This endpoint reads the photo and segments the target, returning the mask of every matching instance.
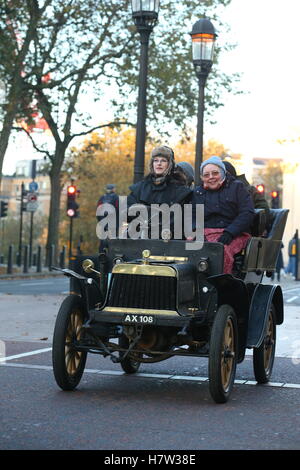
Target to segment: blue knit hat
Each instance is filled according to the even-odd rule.
[[[211,156],[211,157],[203,162],[200,167],[200,174],[203,175],[203,173],[204,169],[207,164],[213,164],[219,167],[221,171],[221,175],[223,179],[225,178],[226,170],[226,168],[220,157],[216,156]]]
[[[188,162],[182,161],[184,162],[179,162],[177,163],[177,167],[181,168],[181,169],[185,175],[186,176],[188,185],[192,184],[193,183],[195,179],[195,175],[193,166]]]

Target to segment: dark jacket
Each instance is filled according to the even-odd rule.
[[[190,202],[193,191],[174,176],[172,175],[168,176],[164,182],[159,184],[154,184],[151,175],[148,175],[141,181],[131,186],[131,192],[127,199],[127,206],[129,207],[137,203],[143,204],[149,208],[148,213],[150,225],[151,225],[150,218],[151,214],[151,204],[166,204],[171,207],[174,204],[178,204],[182,205]],[[159,235],[161,237],[162,229],[169,228],[174,237],[175,220],[173,211],[170,215],[170,227],[164,227],[162,223],[162,215],[160,216],[159,223]],[[182,218],[179,222],[176,218],[176,224],[180,222],[182,229],[182,237],[184,220],[182,210]]]
[[[97,207],[100,205],[105,203],[113,205],[116,208],[118,208],[119,202],[119,198],[117,194],[113,192],[109,193],[107,193],[101,196],[98,201],[97,206]]]
[[[253,203],[250,193],[245,187],[245,185],[230,175],[227,175],[225,181],[220,189],[215,191],[204,189],[202,185],[195,188],[192,202],[195,209],[195,204],[204,204],[204,228],[223,228],[234,237],[238,236],[243,232],[250,232],[255,214]]]
[[[249,183],[244,174],[241,175],[238,175],[236,178],[240,181],[245,184],[246,187],[249,191],[253,199],[254,207],[256,209],[265,209],[267,218],[268,220],[270,211],[269,205],[263,194],[258,191],[257,188]]]
[[[141,181],[135,184],[130,187],[131,192],[127,199],[128,207],[136,203],[141,203],[146,205],[155,204],[161,204],[165,203],[171,205],[176,203],[183,204],[188,201],[192,194],[192,190],[175,179],[171,176],[169,177],[161,184],[155,185],[150,174]]]
[[[117,217],[116,219],[118,225],[118,217],[119,201],[119,197],[115,192],[111,192],[105,194],[100,197],[97,203],[97,208],[102,205],[105,204],[110,204],[115,207]],[[102,216],[96,216],[97,220],[100,221],[103,219],[104,215]]]

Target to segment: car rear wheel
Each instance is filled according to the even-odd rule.
[[[276,342],[276,325],[274,309],[273,303],[270,308],[266,325],[265,330],[264,338],[260,346],[253,350],[253,361],[254,373],[256,381],[260,384],[267,383],[271,376],[274,362]]]
[[[81,379],[85,366],[87,356],[87,352],[83,351],[78,351],[76,347],[82,335],[82,326],[84,318],[84,308],[83,303],[80,297],[76,295],[69,295],[63,302],[59,310],[56,321],[53,338],[52,359],[54,376],[57,383],[62,390],[72,390],[77,386]]]
[[[210,341],[209,364],[209,384],[210,394],[216,403],[225,403],[229,398],[234,382],[236,370],[237,358],[237,322],[235,313],[232,307],[228,305],[221,305],[216,314],[212,328]]]
[[[135,373],[137,372],[139,368],[141,363],[140,362],[135,360],[132,356],[128,355],[123,359],[122,359],[125,354],[125,352],[119,352],[121,360],[120,363],[123,370],[125,372],[129,374]],[[119,338],[119,346],[125,349],[127,349],[129,345],[129,341],[127,337],[124,335]]]

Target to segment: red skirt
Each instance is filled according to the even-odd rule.
[[[251,235],[247,233],[243,232],[241,235],[236,237],[232,241],[229,245],[224,245],[224,273],[231,273],[233,265],[234,259],[234,255],[238,253],[244,249]],[[211,228],[205,228],[204,231],[205,239],[210,242],[216,242],[220,237],[224,230],[225,229]]]

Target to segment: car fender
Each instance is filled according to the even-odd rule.
[[[259,284],[255,289],[252,296],[249,315],[247,344],[247,348],[258,348],[261,344],[263,340],[266,324],[271,306],[273,302],[275,309],[276,324],[282,324],[284,315],[283,306],[283,297],[281,287],[278,285],[267,285]]]

